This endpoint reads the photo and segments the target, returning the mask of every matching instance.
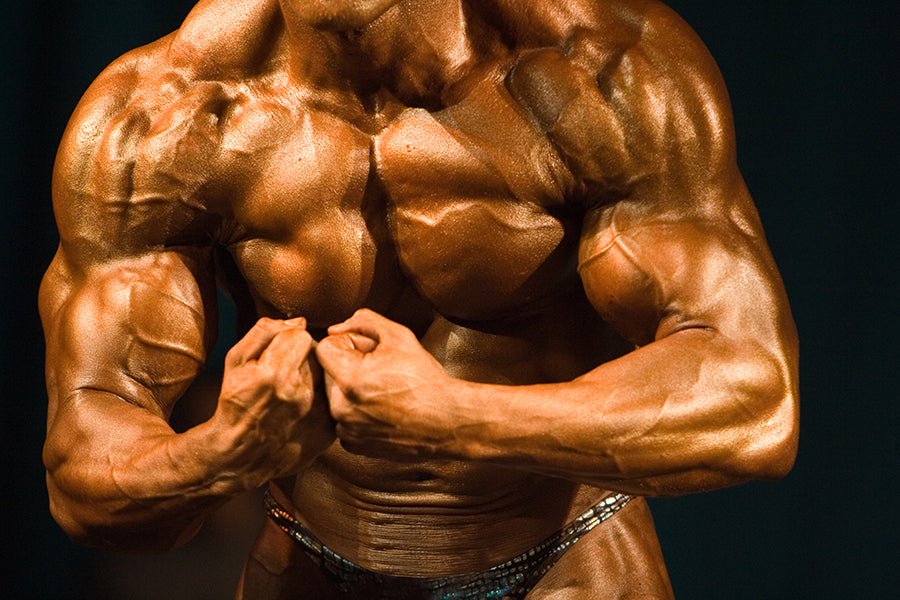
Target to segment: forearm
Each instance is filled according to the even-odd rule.
[[[49,430],[44,455],[51,506],[54,516],[66,532],[77,541],[89,545],[137,550],[162,550],[186,541],[195,533],[204,517],[231,497],[260,483],[243,478],[228,466],[227,444],[217,442],[211,421],[179,434],[174,433],[164,420],[111,394],[90,390],[71,397]]]
[[[215,413],[208,421],[177,435],[166,420],[170,403],[160,403],[142,386],[135,383],[129,370],[93,374],[120,393],[101,391],[100,387],[77,386],[75,392],[59,393],[55,377],[50,378],[51,407],[45,458],[54,516],[71,536],[86,544],[139,549],[165,549],[185,540],[196,530],[205,515],[232,496],[302,471],[334,441],[334,428],[324,396],[317,391],[316,376],[308,356],[314,342],[301,319],[286,321],[262,319],[227,353],[222,385]]]
[[[467,459],[506,465],[644,495],[671,495],[721,487],[754,478],[770,478],[782,475],[791,466],[795,443],[796,414],[792,390],[778,361],[753,345],[735,343],[710,330],[688,328],[595,369],[572,382],[531,386],[496,386],[460,382],[453,399],[465,408],[454,412],[469,415],[464,426],[454,426],[453,451]]]

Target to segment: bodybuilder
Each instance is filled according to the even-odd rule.
[[[795,333],[783,289],[736,162],[730,108],[717,68],[693,32],[656,0],[203,0],[176,33],[121,57],[99,77],[79,105],[62,141],[54,176],[54,202],[61,242],[39,294],[48,348],[49,422],[45,456],[52,513],[75,540],[106,547],[160,550],[188,541],[207,514],[231,497],[270,482],[269,517],[243,573],[240,598],[579,598],[669,598],[672,593],[644,497],[684,494],[787,473],[794,458],[797,430]],[[201,369],[215,338],[217,281],[252,325],[227,355],[217,409],[209,420],[178,434],[167,423],[174,405]]]

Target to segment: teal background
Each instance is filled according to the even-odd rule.
[[[651,502],[678,598],[807,599],[894,597],[898,588],[896,484],[897,470],[898,311],[897,178],[900,173],[897,96],[897,2],[728,2],[673,0],[670,4],[699,32],[720,66],[731,93],[738,133],[739,162],[762,215],[767,235],[786,283],[801,336],[801,450],[794,471],[782,481]],[[0,444],[4,459],[2,546],[7,571],[0,595],[6,598],[88,599],[225,598],[233,588],[248,527],[259,517],[252,505],[222,515],[214,532],[165,557],[132,557],[82,549],[69,541],[49,517],[40,456],[46,406],[42,377],[43,345],[35,304],[38,282],[58,243],[48,200],[53,156],[67,119],[79,97],[102,68],[122,52],[175,30],[193,3],[182,0],[102,2],[98,0],[5,2],[0,20],[0,149],[2,278]]]

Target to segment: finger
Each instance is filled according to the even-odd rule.
[[[360,309],[344,322],[329,327],[328,331],[330,335],[353,333],[364,336],[374,341],[376,345],[383,340],[394,340],[410,331],[405,327],[369,309]]]
[[[316,343],[304,328],[295,327],[279,332],[262,354],[256,364],[272,375],[276,393],[282,398],[292,400],[306,400],[312,398],[314,384],[318,370],[318,365],[313,369],[314,360],[310,361],[310,352]]]
[[[350,412],[351,404],[333,377],[326,371],[324,375],[324,380],[329,412],[333,421],[338,422]]]
[[[266,318],[262,318],[227,352],[225,359],[226,368],[239,366],[247,362],[258,359],[269,344],[279,332],[291,327],[305,327],[305,319],[294,319],[290,321],[283,321]]]
[[[378,340],[371,337],[353,332],[349,332],[343,335],[347,336],[352,347],[357,351],[364,354],[374,351],[378,344]]]
[[[277,370],[296,370],[306,359],[315,342],[309,333],[302,327],[295,326],[285,328],[277,333],[263,351],[257,361],[262,365],[268,365]]]

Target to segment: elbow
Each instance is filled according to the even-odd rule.
[[[72,486],[67,486],[64,474],[65,468],[69,461],[66,455],[55,441],[55,436],[49,434],[43,449],[43,461],[45,468],[45,478],[51,516],[67,536],[74,542],[80,545],[90,547],[98,547],[98,543],[94,542],[89,521],[79,514],[85,511],[79,511],[77,498],[82,494],[78,494],[76,490],[66,490]]]
[[[740,469],[743,478],[767,481],[774,481],[785,477],[792,469],[796,458],[797,450],[796,436],[780,435],[772,436],[761,433],[761,439],[750,442],[742,454]]]
[[[58,436],[51,430],[43,448],[43,460],[46,472],[46,485],[51,516],[67,536],[76,544],[87,547],[114,549],[106,540],[108,536],[104,535],[104,531],[102,511],[105,503],[90,492],[97,490],[99,486],[92,484],[89,474],[80,469],[73,469],[74,460],[58,442]]]
[[[793,419],[786,419],[787,422],[772,426],[774,431],[770,434],[767,432],[763,434],[766,446],[765,450],[757,468],[757,478],[763,480],[777,480],[787,476],[794,466],[797,454],[799,433],[797,425]]]
[[[53,518],[67,536],[75,543],[81,546],[106,550],[155,554],[165,553],[182,545],[194,537],[202,525],[202,519],[198,519],[184,526],[174,527],[139,527],[117,524],[110,520],[103,520],[94,516],[87,516],[78,513],[84,512],[57,498],[51,492],[50,497],[50,511]]]
[[[96,459],[89,459],[90,451],[78,440],[73,440],[73,429],[67,429],[64,436],[59,427],[51,427],[44,445],[43,453],[50,514],[66,535],[78,545],[106,550],[157,553],[165,552],[186,543],[199,531],[203,519],[195,513],[190,515],[163,514],[150,505],[136,501],[123,494],[116,484],[107,477]]]
[[[68,501],[65,496],[54,483],[52,476],[48,471],[47,478],[47,484],[49,500],[49,507],[52,518],[69,538],[76,544],[87,547],[98,547],[102,546],[97,536],[92,535],[89,524],[78,518],[72,502]]]
[[[113,550],[125,550],[129,549],[115,543],[110,526],[104,524],[98,510],[102,503],[87,500],[79,501],[76,495],[66,493],[62,484],[57,481],[52,472],[47,471],[47,485],[50,513],[54,520],[67,536],[76,544],[86,547]]]
[[[86,493],[75,491],[65,492],[66,486],[48,470],[47,483],[50,513],[63,532],[75,543],[81,546],[116,551],[152,553],[164,553],[185,543],[195,536],[202,524],[202,517],[163,524],[136,522],[127,507],[120,507],[118,502],[105,501],[100,498],[89,497]]]
[[[752,420],[743,432],[735,455],[741,476],[747,479],[764,480],[777,480],[783,478],[792,470],[797,455],[799,435],[799,415],[797,398],[792,386],[784,386],[777,390],[770,390],[767,405],[770,408],[757,418]]]
[[[733,458],[740,476],[748,480],[777,480],[786,476],[792,469],[797,455],[799,435],[799,412],[798,371],[796,341],[778,346],[763,345],[745,349],[741,354],[742,360],[732,366],[731,372],[737,374],[732,391],[741,411],[736,432]]]
[[[109,536],[104,533],[97,510],[102,503],[88,500],[79,501],[78,497],[82,494],[67,493],[65,483],[55,471],[48,469],[46,477],[50,513],[54,520],[67,536],[76,544],[87,547],[110,549],[117,549],[107,542]]]

